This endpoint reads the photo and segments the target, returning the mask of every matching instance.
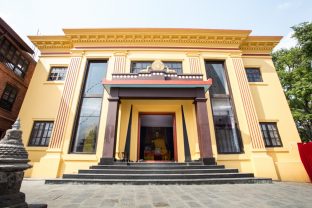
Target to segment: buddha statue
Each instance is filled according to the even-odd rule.
[[[168,151],[166,145],[165,138],[161,136],[160,136],[159,132],[157,132],[155,133],[155,137],[152,141],[154,149],[154,159],[157,160],[165,160],[167,159]]]

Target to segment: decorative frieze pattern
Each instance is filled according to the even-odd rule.
[[[203,80],[203,75],[201,74],[185,74],[179,75],[181,74],[176,74],[172,73],[172,74],[164,72],[152,72],[150,73],[142,73],[136,74],[132,73],[120,74],[113,74],[112,77],[114,79],[138,79],[151,78],[155,76],[162,76],[165,78],[171,79],[188,80]]]
[[[125,73],[126,71],[126,54],[123,54],[119,55],[115,54],[114,69],[114,73]]]
[[[65,126],[67,122],[68,116],[70,109],[76,82],[77,80],[81,58],[79,57],[73,57],[70,62],[68,69],[64,87],[57,116],[55,122],[54,127],[49,146],[50,149],[60,149],[62,144],[62,141],[65,130]]]
[[[249,131],[251,139],[252,147],[254,149],[261,149],[265,148],[265,147],[262,135],[260,128],[258,119],[252,97],[244,67],[243,62],[241,58],[233,58],[232,61],[233,61],[236,77],[238,81],[239,88],[241,96],[242,96],[243,106],[246,114]]]
[[[202,72],[201,73],[200,61],[199,57],[189,57],[189,59],[190,69],[191,73],[196,74],[201,74]]]

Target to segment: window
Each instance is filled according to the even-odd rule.
[[[48,79],[48,81],[61,81],[65,80],[66,73],[67,71],[67,67],[51,67]]]
[[[31,135],[28,146],[48,146],[52,131],[53,125],[53,121],[35,121],[32,129]]]
[[[17,89],[14,87],[8,84],[7,84],[1,97],[0,102],[0,107],[9,111],[11,111],[12,108],[17,95]]]
[[[212,79],[213,81],[213,83],[209,90],[211,94],[228,94],[228,89],[227,82],[224,69],[223,62],[209,62],[211,61],[205,63],[206,69],[207,77]]]
[[[260,69],[256,68],[247,68],[245,69],[246,71],[247,78],[249,82],[263,82],[261,74]]]
[[[240,153],[241,151],[241,147],[237,126],[235,122],[235,119],[233,110],[229,98],[212,98],[213,119],[215,127],[215,132],[217,140],[217,148],[219,153]]]
[[[260,122],[260,127],[262,132],[266,147],[282,147],[282,143],[278,132],[277,125],[276,123],[270,122],[265,122],[261,123]]]
[[[217,149],[219,154],[228,154],[239,153],[243,152],[243,149],[241,140],[239,130],[237,126],[234,110],[232,106],[230,92],[229,94],[227,79],[223,61],[206,61],[205,64],[207,77],[212,79],[213,83],[209,90],[211,101],[215,131],[216,140],[217,144]]]
[[[0,40],[0,62],[4,64],[5,65],[17,75],[20,77],[24,77],[29,65],[29,63],[19,50],[18,52],[16,47],[11,44],[7,39],[3,38],[1,42]]]
[[[152,65],[152,61],[146,61],[142,62],[132,62],[131,65],[131,73],[138,73],[142,70],[146,69],[147,67]]]
[[[182,62],[163,62],[165,66],[166,66],[171,70],[175,70],[177,74],[182,74],[183,72],[182,66]]]
[[[4,133],[5,131],[0,129],[0,140],[4,137]]]
[[[96,149],[97,135],[99,127],[101,108],[104,90],[102,83],[102,79],[106,77],[107,67],[107,61],[89,61],[88,65],[84,83],[84,87],[82,92],[79,111],[77,113],[76,125],[73,140],[71,152],[76,153],[95,153]]]
[[[131,63],[131,73],[138,73],[142,70],[148,69],[147,68],[147,67],[152,65],[153,62],[151,61],[136,61]],[[166,61],[164,61],[163,64],[169,68],[169,69],[174,70],[178,73],[176,74],[182,74],[183,72],[182,66],[182,62]]]

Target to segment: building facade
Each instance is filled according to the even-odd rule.
[[[36,65],[36,61],[32,57],[33,51],[16,33],[1,17],[0,20],[0,97],[0,140],[4,135],[6,130],[11,128],[17,117],[20,109],[29,84]]]
[[[64,36],[34,36],[28,37],[42,52],[20,113],[24,141],[34,168],[25,173],[28,177],[55,178],[65,173],[77,173],[78,169],[86,168],[97,163],[112,164],[118,160],[128,160],[135,162],[173,161],[178,162],[201,160],[205,164],[222,164],[230,168],[237,168],[242,172],[252,172],[258,177],[269,177],[275,180],[296,181],[309,181],[300,159],[297,146],[300,139],[271,58],[270,52],[282,37],[262,36],[250,36],[251,30],[169,29],[119,29],[64,29]]]

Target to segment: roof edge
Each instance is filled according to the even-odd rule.
[[[18,46],[27,52],[31,54],[34,54],[34,52],[31,48],[10,26],[0,17],[0,27],[2,27],[8,34],[17,44]]]

